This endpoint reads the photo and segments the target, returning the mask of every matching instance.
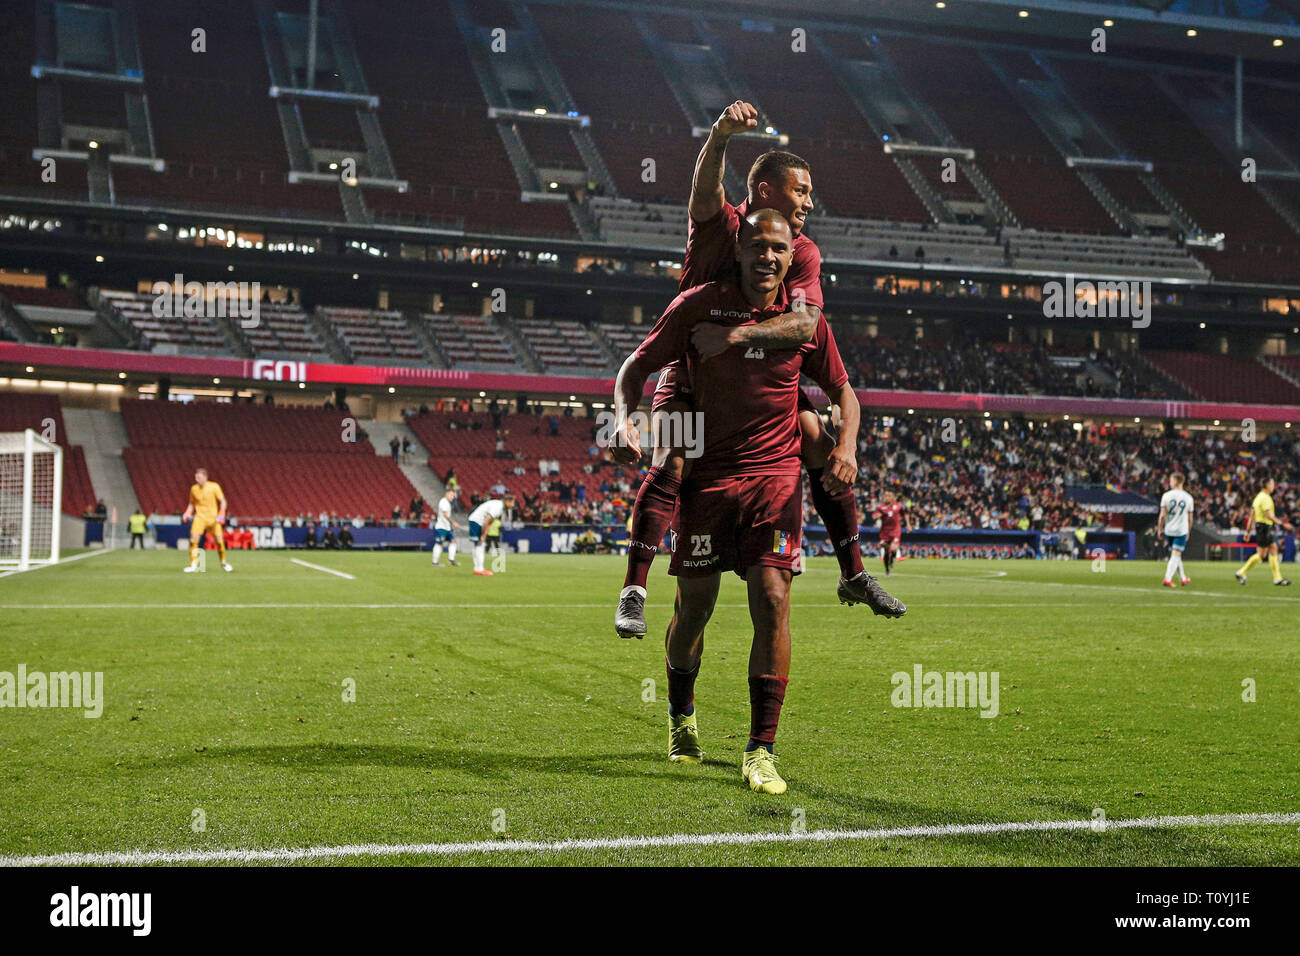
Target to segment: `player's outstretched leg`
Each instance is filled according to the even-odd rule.
[[[190,563],[182,570],[186,573],[194,573],[198,572],[198,563],[199,559],[201,538],[196,538],[192,536],[190,550]]]
[[[456,557],[457,545],[454,536],[449,543],[447,551],[448,555],[448,564],[451,566],[459,566]]]
[[[701,578],[679,578],[673,617],[670,622],[665,640],[669,703],[669,761],[693,764],[703,760],[695,712],[694,688],[702,657],[704,629],[712,613],[720,582],[720,575],[716,574]]]
[[[644,612],[648,574],[660,544],[671,523],[681,485],[681,476],[684,469],[684,455],[678,450],[673,450],[662,461],[649,469],[634,502],[624,585],[621,591],[615,618],[616,633],[622,638],[643,638],[646,632]]]
[[[876,616],[899,617],[906,613],[906,605],[888,594],[863,567],[859,545],[859,526],[855,496],[852,487],[836,493],[825,490],[822,480],[827,458],[834,447],[834,438],[822,425],[816,413],[804,409],[799,413],[803,462],[808,472],[812,502],[822,520],[836,554],[841,574],[837,587],[837,594],[842,604],[867,604]]]
[[[749,663],[749,688],[751,707],[751,731],[742,762],[742,777],[753,791],[765,794],[781,794],[787,790],[787,784],[777,771],[774,744],[780,714],[787,688],[790,658],[789,595],[790,572],[776,567],[756,566],[748,569],[747,583],[754,636]]]

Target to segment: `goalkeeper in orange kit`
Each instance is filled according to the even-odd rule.
[[[205,532],[211,533],[216,544],[222,569],[227,572],[233,571],[232,566],[226,562],[226,552],[222,524],[227,518],[227,500],[219,484],[209,479],[207,469],[199,468],[195,474],[195,482],[189,493],[189,504],[182,517],[182,521],[191,521],[190,542],[190,564],[183,570],[187,573],[197,572],[200,552],[200,543]]]

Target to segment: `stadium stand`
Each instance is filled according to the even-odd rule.
[[[329,351],[315,331],[301,307],[293,303],[262,302],[260,306],[259,323],[251,327],[240,328],[254,355],[276,357],[284,356],[301,357],[305,356],[321,360],[329,360]]]
[[[421,314],[421,322],[433,338],[448,366],[475,371],[519,371],[520,362],[509,345],[486,317],[444,314]]]
[[[955,44],[939,44],[910,37],[888,36],[881,39],[906,81],[942,118],[962,146],[976,149],[976,164],[984,172],[1023,225],[1048,230],[1113,234],[1118,226],[1097,201],[975,49]]]
[[[897,422],[890,426],[878,419],[865,421],[859,444],[860,469],[857,491],[864,524],[883,490],[893,489],[908,506],[915,527],[1015,529],[1023,517],[1030,529],[1048,531],[1095,523],[1095,517],[1068,502],[1062,492],[1070,485],[1113,486],[1158,501],[1171,471],[1183,471],[1196,502],[1196,520],[1222,531],[1243,526],[1244,511],[1258,487],[1259,474],[1272,474],[1278,481],[1278,514],[1292,513],[1300,499],[1300,443],[1273,435],[1263,442],[1242,443],[1215,433],[1158,434],[1133,428],[1101,428],[1076,434],[1069,423],[1010,421],[985,429],[974,428],[962,445],[934,441],[934,429]]]
[[[355,359],[365,364],[377,362],[415,365],[427,363],[427,357],[401,312],[320,306],[316,313],[335,329]]]
[[[490,493],[499,483],[521,499],[521,513],[535,520],[587,519],[590,509],[622,508],[630,505],[635,469],[624,469],[611,462],[607,450],[594,449],[598,425],[593,419],[564,416],[542,417],[526,414],[499,414],[500,424],[496,426],[490,413],[432,413],[408,416],[406,423],[430,452],[429,466],[443,482],[454,476],[463,501]],[[555,463],[557,470],[542,472],[542,462]]]
[[[740,23],[721,21],[712,30],[726,63],[744,88],[754,90],[750,98],[782,134],[790,135],[791,147],[813,167],[814,199],[821,197],[834,215],[920,223],[932,221],[929,213],[894,161],[882,149],[880,140],[821,56],[792,53],[789,32],[778,31],[765,33],[739,29]],[[790,70],[773,67],[783,63],[792,64]],[[737,167],[742,179],[749,167]]]
[[[113,310],[119,319],[142,335],[148,347],[168,346],[177,350],[230,351],[230,343],[214,320],[203,315],[161,315],[154,313],[155,296],[148,293],[134,293],[120,290],[100,289],[101,301]]]
[[[80,515],[94,507],[97,501],[82,446],[67,443],[61,403],[57,396],[33,395],[7,391],[0,398],[0,432],[22,431],[29,428],[41,434],[47,434],[47,425],[53,422],[55,441],[64,449],[63,468],[62,512],[69,515]]]
[[[701,142],[692,137],[690,125],[666,81],[660,66],[637,29],[633,18],[613,10],[586,8],[581,13],[581,28],[575,29],[574,11],[542,4],[530,7],[552,58],[581,109],[593,118],[591,133],[617,187],[623,195],[643,201],[674,200],[684,203]],[[655,160],[654,178],[647,182],[643,178],[645,158]],[[629,110],[629,96],[635,96],[635,110]],[[591,43],[591,37],[600,37],[600,43]]]
[[[591,335],[584,323],[568,320],[512,319],[512,323],[519,332],[526,346],[542,365],[544,371],[559,374],[597,375],[611,370],[612,359]]]
[[[1233,401],[1296,405],[1300,403],[1300,387],[1279,375],[1264,363],[1253,359],[1184,351],[1149,351],[1143,353],[1143,358],[1154,367],[1182,384],[1193,394],[1211,401]]]
[[[413,182],[406,194],[367,189],[364,199],[377,218],[389,221],[412,221],[412,217],[427,217],[431,224],[462,224],[465,229],[527,235],[571,237],[577,232],[565,204],[520,202],[520,188],[494,122],[487,118],[487,103],[475,77],[474,66],[446,1],[437,0],[416,6],[377,2],[349,21],[370,87],[381,98],[381,119],[398,176]],[[412,91],[418,91],[423,99],[412,99]]]
[[[55,338],[39,331],[43,329],[70,327],[76,328],[93,325],[95,315],[81,296],[71,289],[60,287],[46,288],[0,284],[0,312],[7,307],[14,309],[22,320],[34,330],[42,342],[51,342],[55,344],[75,344],[77,340],[75,331]]]
[[[123,400],[120,412],[131,444],[124,451],[125,462],[141,506],[148,513],[171,514],[182,510],[195,468],[205,466],[230,497],[232,515],[243,521],[324,514],[382,520],[390,515],[395,504],[405,508],[417,492],[392,458],[377,455],[368,438],[357,435],[357,441],[345,441],[347,413],[320,409],[208,403],[181,404],[141,400]]]

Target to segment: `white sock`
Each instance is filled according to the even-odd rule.
[[[484,570],[484,563],[486,547],[484,543],[475,543],[473,553],[473,562],[475,570]]]
[[[440,560],[443,548],[444,547],[438,542],[434,547],[432,563],[437,564]]]
[[[449,561],[455,561],[457,546],[454,539],[448,544],[448,555]]]
[[[1175,573],[1179,563],[1179,556],[1177,551],[1171,553],[1167,566],[1164,578],[1170,581],[1176,580]]]
[[[1187,577],[1185,569],[1183,565],[1182,556],[1182,552],[1174,552],[1177,560],[1177,571],[1180,580]]]

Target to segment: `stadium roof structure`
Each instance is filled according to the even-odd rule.
[[[1240,56],[1253,60],[1295,63],[1300,56],[1300,0],[945,0],[941,3],[934,0],[737,0],[729,5],[738,11],[787,24],[803,19],[852,18],[875,24],[919,25],[938,31],[960,28],[996,35],[1029,34],[1036,39],[1089,40],[1092,30],[1109,20],[1109,42],[1130,49],[1166,49],[1185,56]],[[630,0],[633,4],[662,9],[674,6],[655,0]]]
[[[1114,514],[1158,514],[1159,508],[1157,503],[1136,493],[1114,490],[1101,486],[1071,486],[1066,488],[1066,498],[1085,510]]]

